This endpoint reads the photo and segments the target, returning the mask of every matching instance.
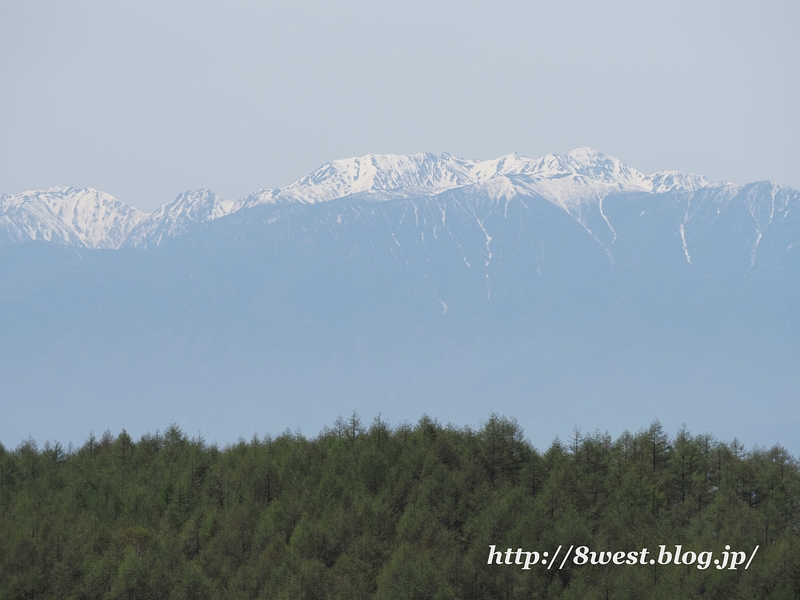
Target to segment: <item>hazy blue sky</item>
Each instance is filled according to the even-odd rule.
[[[533,157],[587,145],[615,156],[641,170],[680,169],[738,182],[772,179],[800,188],[800,2],[672,1],[666,2],[534,1],[256,2],[136,2],[0,0],[0,194],[67,184],[99,188],[148,211],[190,188],[206,187],[234,200],[258,188],[285,186],[328,160],[369,153],[447,152],[470,158],[490,158],[514,151]]]

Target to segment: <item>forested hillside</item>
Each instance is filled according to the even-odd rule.
[[[0,447],[0,598],[616,598],[800,598],[800,473],[797,460],[780,447],[747,450],[739,444],[681,431],[670,437],[657,421],[647,430],[613,439],[601,433],[574,434],[541,452],[531,446],[514,420],[492,415],[480,430],[445,426],[430,418],[394,427],[379,419],[364,427],[355,414],[310,439],[290,432],[221,448],[187,437],[176,425],[134,441],[126,432],[89,438],[78,450],[30,440],[14,449]],[[757,551],[748,570],[668,564],[531,566],[487,564],[490,546],[553,553],[560,546],[585,545],[596,551],[637,551],[679,544],[693,552]]]

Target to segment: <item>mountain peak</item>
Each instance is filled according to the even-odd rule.
[[[0,244],[37,238],[92,248],[116,248],[123,244],[143,247],[186,232],[194,224],[214,220],[261,204],[307,204],[330,201],[356,195],[378,201],[414,197],[429,197],[458,188],[477,187],[491,199],[519,195],[543,197],[576,216],[585,204],[600,201],[609,194],[624,191],[663,193],[675,191],[692,192],[711,185],[703,176],[664,170],[648,176],[615,158],[589,147],[580,147],[564,153],[545,155],[533,160],[514,151],[494,159],[479,160],[459,158],[447,152],[437,155],[427,152],[408,155],[396,154],[370,154],[327,162],[295,183],[278,189],[262,189],[238,201],[226,200],[206,188],[185,191],[151,214],[146,215],[109,195],[91,188],[59,187],[0,197]]]
[[[131,232],[126,244],[137,247],[146,247],[151,244],[158,245],[167,237],[182,235],[194,224],[215,220],[233,212],[238,207],[236,202],[224,199],[212,191],[201,188],[181,193],[171,202],[164,205],[153,213],[144,218]]]
[[[146,215],[111,195],[91,188],[70,187],[54,187],[41,191],[29,191],[13,196],[6,196],[0,210],[13,222],[5,228],[10,238],[52,241],[91,248],[118,248],[133,228]]]
[[[677,189],[692,191],[712,185],[704,176],[676,171],[659,171],[649,176],[653,192],[660,193],[671,191]]]

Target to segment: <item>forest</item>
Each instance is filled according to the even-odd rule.
[[[187,435],[176,425],[136,440],[127,433],[91,435],[80,448],[30,439],[12,449],[0,445],[0,598],[219,599],[487,599],[800,598],[800,472],[797,459],[781,447],[745,449],[738,441],[719,441],[709,434],[692,434],[684,428],[671,435],[660,424],[613,439],[608,433],[575,431],[543,450],[534,448],[515,419],[493,414],[478,429],[442,424],[429,417],[393,426],[378,417],[365,425],[355,413],[310,438],[290,431],[221,447]],[[487,564],[490,546],[552,553],[559,547],[584,546],[597,551],[657,551],[660,545],[721,556],[726,546],[755,555],[749,567],[732,570],[681,564],[565,564],[563,569],[540,564],[526,570],[515,564]]]

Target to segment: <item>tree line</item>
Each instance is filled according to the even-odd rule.
[[[670,437],[657,421],[647,429],[613,438],[607,434],[574,432],[564,441],[557,439],[543,452],[532,447],[515,420],[494,414],[478,429],[446,426],[429,417],[392,427],[379,417],[366,427],[355,413],[312,438],[288,431],[278,436],[254,437],[222,448],[188,436],[175,425],[136,440],[126,433],[91,436],[78,448],[28,440],[11,450],[0,445],[0,598],[358,599],[609,598],[800,598],[800,473],[797,460],[781,447],[745,449],[739,442],[722,442],[707,434],[693,435],[683,429]],[[749,569],[732,571],[683,565],[566,565],[564,569],[486,564],[490,547],[554,552],[558,546],[585,546],[600,551],[656,550],[662,544],[694,551],[759,550]]]

